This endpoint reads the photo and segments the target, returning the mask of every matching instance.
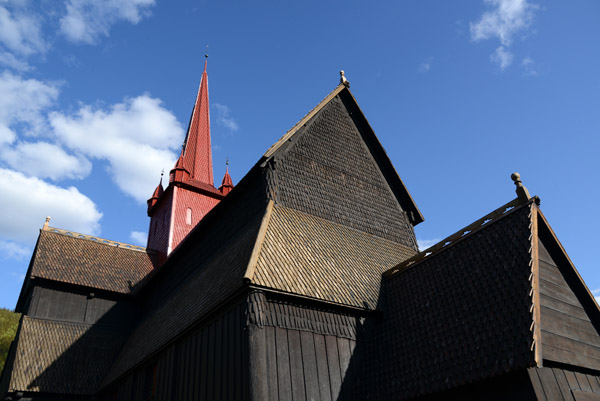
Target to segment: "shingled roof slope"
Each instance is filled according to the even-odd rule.
[[[152,254],[133,246],[115,245],[111,242],[106,243],[100,239],[93,240],[75,233],[70,235],[61,230],[55,231],[51,228],[41,230],[39,240],[33,260],[30,276],[37,277],[125,294],[133,292],[140,283],[154,268],[156,257]]]
[[[386,277],[383,284],[385,318],[375,330],[365,364],[364,381],[360,387],[369,391],[362,396],[367,399],[387,400],[408,399],[536,365],[536,356],[534,342],[534,299],[532,265],[532,200],[514,208],[435,253]]]
[[[341,84],[324,99],[268,150],[259,162],[264,165],[267,161],[294,167],[276,171],[275,185],[280,184],[277,201],[300,210],[369,232],[373,229],[385,229],[374,234],[401,242],[392,236],[393,226],[406,219],[415,226],[424,220],[418,208],[350,91],[345,85]],[[372,222],[371,226],[359,225],[357,210]],[[331,212],[321,216],[317,206]],[[305,202],[302,197],[313,197],[316,202]],[[398,216],[399,208],[407,214],[403,219]],[[295,187],[285,187],[286,182],[293,182]],[[362,197],[367,192],[371,198]]]
[[[251,282],[263,286],[331,302],[362,308],[375,309],[378,301],[382,273],[399,260],[405,260],[416,253],[412,248],[296,210],[276,205],[273,209],[255,267]]]
[[[103,382],[104,387],[162,347],[238,292],[244,285],[244,275],[255,243],[265,210],[266,200],[264,192],[259,185],[252,191],[237,191],[234,196],[229,195],[209,213],[171,255],[165,264],[158,270],[144,287],[142,296],[148,296],[145,313],[131,334],[112,368]]]
[[[69,394],[92,395],[97,390],[101,380],[107,372],[126,336],[115,329],[103,326],[69,322],[54,321],[23,316],[16,351],[17,358],[14,363],[8,391],[45,392],[59,394]]]

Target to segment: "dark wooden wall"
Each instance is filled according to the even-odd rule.
[[[239,401],[248,400],[248,351],[245,323],[245,302],[241,302],[215,320],[193,331],[172,343],[151,359],[131,372],[115,386],[107,389],[98,397],[102,400],[135,401],[148,400],[163,401],[214,400]]]
[[[32,291],[32,296],[26,314],[33,317],[92,324],[101,320],[102,325],[121,326],[127,326],[135,307],[129,302],[105,298],[107,297],[92,296],[86,291],[77,291],[76,289],[56,288],[49,286],[35,286]]]
[[[337,400],[356,344],[355,340],[328,335],[324,335],[311,332],[267,326],[256,328],[252,335],[264,342],[264,356],[266,360],[266,371],[263,377],[266,383],[267,400],[320,401],[332,401]]]
[[[539,249],[540,276],[541,327],[542,331],[542,351],[544,359],[587,368],[591,369],[600,370],[600,337],[591,322],[589,317],[573,289],[568,285],[561,271],[543,243],[540,240]],[[588,296],[586,293],[581,296]]]
[[[358,338],[362,333],[362,319],[349,313],[327,309],[325,305],[303,305],[302,303],[268,299],[263,293],[257,292],[249,295],[249,323],[250,387],[252,399],[260,400],[327,401],[339,400],[344,381],[352,382],[350,366]]]

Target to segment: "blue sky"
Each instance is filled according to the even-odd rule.
[[[426,219],[415,231],[422,244],[438,241],[515,197],[510,174],[517,170],[532,194],[540,195],[542,209],[591,290],[600,289],[600,277],[595,251],[600,215],[594,201],[599,200],[600,72],[600,3],[594,0],[573,2],[516,0],[387,2],[344,1],[269,2],[125,0],[100,2],[89,0],[0,0],[0,307],[14,308],[39,230],[49,214],[52,226],[144,246],[148,220],[145,203],[159,180],[161,169],[170,170],[181,144],[202,71],[205,47],[209,45],[209,79],[215,183],[220,183],[229,156],[231,177],[237,182],[268,147],[338,84],[338,70],[344,69],[355,97]]]

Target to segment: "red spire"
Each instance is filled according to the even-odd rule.
[[[227,165],[226,172],[224,176],[222,181],[222,185],[218,188],[219,191],[225,195],[226,195],[234,188],[231,177],[228,172],[228,166],[229,162],[227,160]]]
[[[150,199],[148,199],[147,203],[148,207],[148,211],[157,203],[159,198],[161,197],[164,192],[164,190],[162,184],[163,173],[161,173],[161,176],[160,181],[158,185],[154,191]]]
[[[188,129],[182,156],[183,156],[183,166],[189,173],[192,179],[213,185],[212,157],[211,152],[210,124],[209,115],[209,104],[207,74],[207,61],[205,61],[204,70],[201,79],[196,101]]]

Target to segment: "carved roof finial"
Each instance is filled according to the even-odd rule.
[[[48,229],[50,220],[52,219],[50,218],[52,217],[48,216],[45,218],[45,222],[42,229]]]
[[[350,86],[349,82],[346,78],[344,74],[344,70],[340,70],[340,84],[342,84],[349,88]]]
[[[520,174],[516,172],[515,172],[511,174],[511,178],[516,186],[516,192],[517,194],[519,199],[523,201],[527,201],[531,198],[529,193],[527,189],[523,184],[521,180]]]

